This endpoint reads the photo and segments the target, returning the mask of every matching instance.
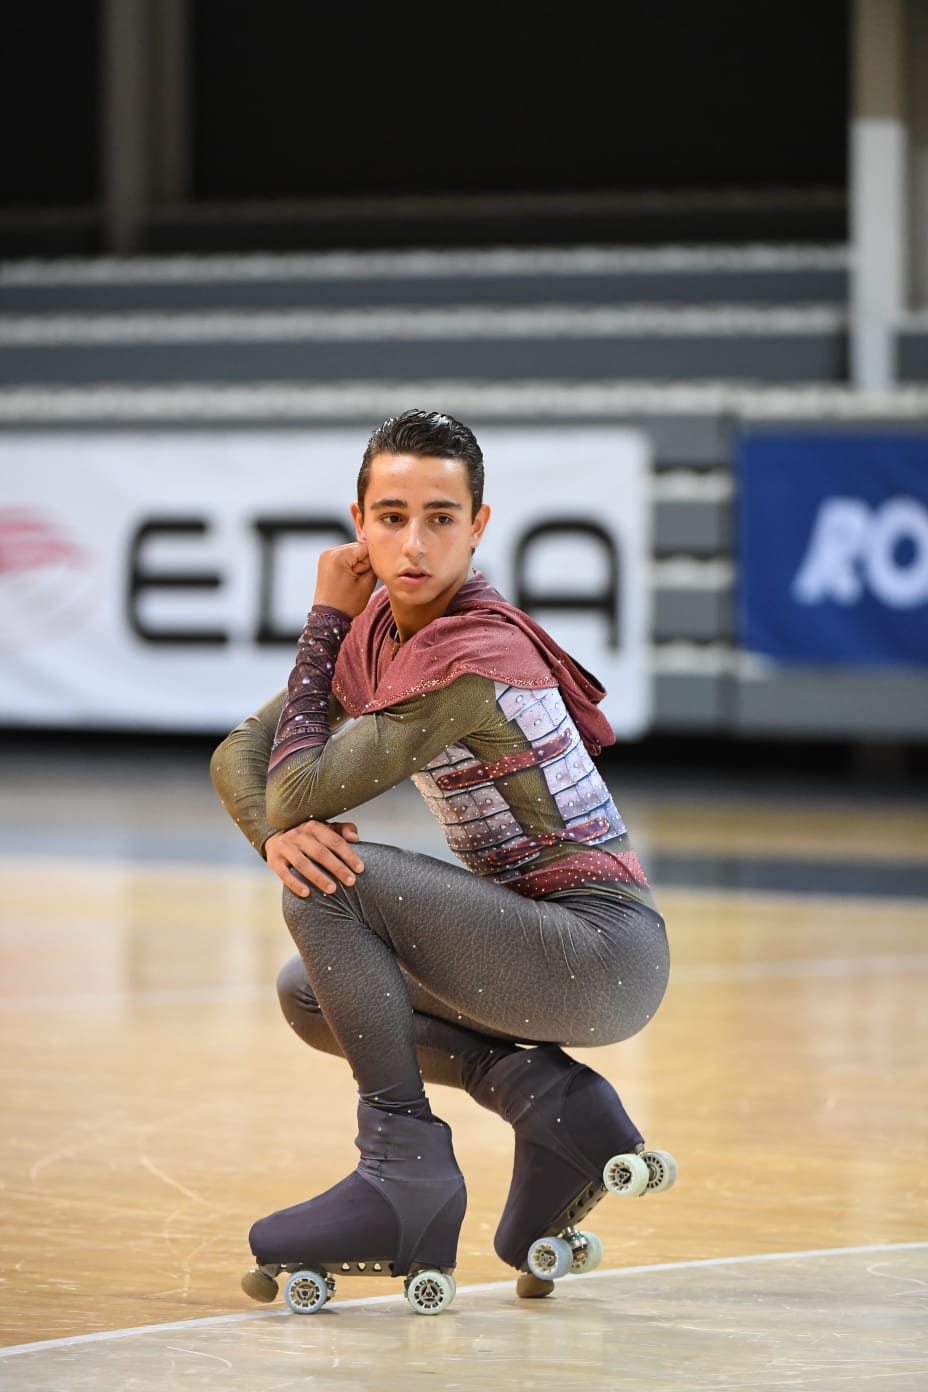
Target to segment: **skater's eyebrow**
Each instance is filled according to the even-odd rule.
[[[440,499],[424,503],[425,509],[444,510],[454,509],[459,511],[463,510],[463,504],[455,500]],[[376,500],[368,505],[372,509],[387,508],[385,507],[405,508],[409,506],[408,501],[397,498],[386,498]]]

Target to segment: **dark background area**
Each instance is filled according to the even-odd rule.
[[[193,196],[194,200],[305,199],[335,195],[605,191],[845,186],[849,22],[845,0],[685,3],[669,0],[599,6],[404,3],[389,7],[366,0],[194,0],[191,15],[191,90],[193,121]],[[0,155],[0,198],[5,206],[92,204],[99,196],[100,5],[94,0],[33,0],[5,15],[0,55],[0,116],[6,136]]]
[[[99,194],[98,144],[99,138],[98,92],[100,79],[99,4],[94,0],[34,0],[29,5],[4,6],[0,46],[0,200],[6,206],[36,204],[71,205],[93,202]]]

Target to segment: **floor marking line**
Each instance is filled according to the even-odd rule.
[[[801,1259],[928,1249],[928,1240],[904,1243],[879,1244],[798,1251],[749,1254],[741,1256],[691,1260],[595,1271],[583,1274],[583,1280],[610,1277],[628,1277],[644,1274]],[[257,1319],[290,1317],[289,1308],[250,1311],[229,1315],[207,1317],[72,1336],[0,1348],[0,1360],[30,1353],[127,1338],[131,1336],[240,1323]],[[405,1298],[397,1292],[380,1296],[362,1297],[337,1302],[337,1310],[397,1302]],[[459,1287],[457,1295],[480,1293],[512,1287],[514,1276],[504,1280]]]

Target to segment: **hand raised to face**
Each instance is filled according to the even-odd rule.
[[[371,566],[366,542],[353,542],[323,551],[319,556],[314,603],[337,608],[353,619],[364,610],[377,583],[377,578]]]

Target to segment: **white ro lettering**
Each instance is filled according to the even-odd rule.
[[[811,605],[830,600],[847,606],[858,603],[867,587],[879,601],[894,609],[909,609],[928,601],[928,508],[917,499],[906,497],[891,498],[874,509],[861,498],[836,497],[825,500],[818,509],[807,550],[791,586],[794,598],[801,603]],[[899,548],[906,544],[913,554],[901,562]]]

